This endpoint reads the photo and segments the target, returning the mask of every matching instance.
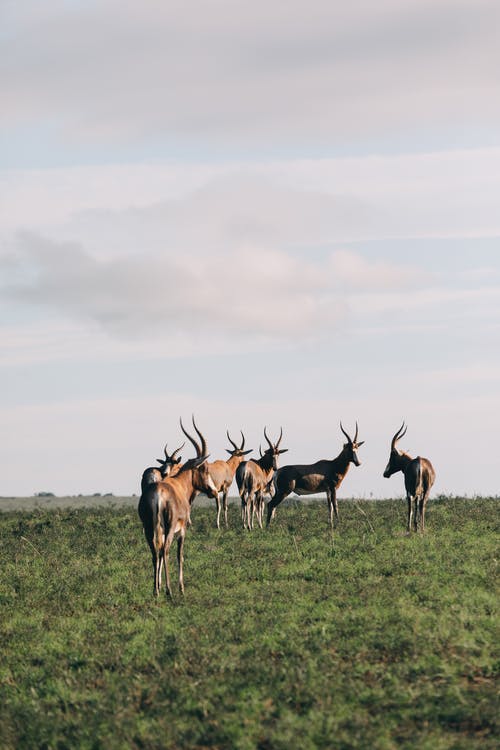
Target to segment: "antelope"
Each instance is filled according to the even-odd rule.
[[[196,457],[186,461],[175,476],[167,476],[164,480],[146,485],[139,501],[138,511],[152,556],[154,579],[154,596],[158,596],[160,592],[162,567],[165,567],[166,589],[167,598],[172,596],[169,573],[169,552],[173,539],[177,534],[177,557],[179,569],[179,591],[184,594],[183,569],[183,547],[187,527],[190,523],[190,510],[194,498],[199,491],[215,498],[217,490],[210,476],[207,463],[208,454],[206,441],[193,419],[193,426],[200,440],[200,444],[186,431],[180,419],[181,429],[196,449]]]
[[[402,425],[393,437],[391,443],[391,449],[389,461],[383,475],[386,479],[399,471],[403,471],[408,507],[407,534],[411,534],[412,519],[415,533],[417,531],[420,523],[420,529],[423,533],[425,526],[425,512],[429,494],[435,480],[435,471],[430,461],[419,456],[413,459],[408,453],[398,450],[396,446],[399,440],[406,434],[407,428],[404,421]]]
[[[233,448],[231,449],[226,449],[230,456],[227,460],[218,460],[209,464],[209,473],[217,489],[216,502],[216,511],[217,509],[216,523],[218,530],[220,527],[220,516],[221,506],[219,493],[222,493],[222,504],[224,512],[224,516],[225,526],[228,527],[228,514],[227,497],[229,488],[233,481],[236,470],[243,460],[244,456],[252,452],[252,449],[248,450],[244,450],[245,442],[245,437],[241,430],[242,441],[239,447],[230,437],[228,431],[226,431],[227,437]]]
[[[365,441],[358,442],[358,426],[357,421],[355,436],[352,440],[340,422],[340,428],[347,440],[338,456],[332,460],[320,460],[313,464],[307,465],[290,465],[280,468],[276,473],[273,481],[276,492],[269,502],[267,508],[267,526],[269,526],[278,505],[292,492],[300,496],[325,492],[328,501],[330,525],[333,529],[334,516],[338,525],[339,520],[337,491],[347,473],[351,463],[357,466],[361,465],[356,451]]]
[[[164,449],[165,459],[156,459],[160,466],[161,467],[149,467],[144,470],[141,481],[141,492],[143,492],[147,484],[155,483],[161,481],[168,476],[174,476],[180,470],[181,466],[182,457],[176,458],[177,454],[184,447],[185,443],[184,443],[169,456],[167,452],[167,443]]]
[[[239,465],[236,471],[236,478],[242,505],[242,519],[244,527],[250,531],[253,527],[253,520],[255,512],[261,529],[264,503],[264,494],[269,493],[271,480],[274,472],[278,467],[278,456],[289,449],[280,449],[283,432],[281,427],[279,438],[275,444],[271,442],[264,427],[264,436],[269,446],[257,461],[250,460]]]

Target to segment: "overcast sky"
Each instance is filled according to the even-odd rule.
[[[499,494],[496,452],[500,406],[500,4],[495,0],[265,1],[146,2],[57,0],[45,2],[4,0],[0,12],[0,141],[0,403],[3,437],[0,458],[0,495],[138,492],[142,469],[182,440],[177,420],[195,413],[214,459],[225,456],[225,432],[245,432],[248,447],[258,450],[264,424],[274,436],[283,425],[286,462],[308,462],[337,455],[343,443],[338,420],[351,432],[359,421],[362,467],[350,469],[339,496],[397,496],[403,493],[403,478],[382,479],[392,435],[406,418],[409,430],[400,447],[432,459],[437,473],[435,493]]]

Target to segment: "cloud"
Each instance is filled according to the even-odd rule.
[[[57,243],[34,234],[21,234],[18,239],[15,253],[2,259],[0,266],[10,280],[2,286],[6,297],[20,306],[44,306],[79,322],[91,322],[110,335],[123,339],[155,339],[175,347],[186,336],[190,342],[205,341],[205,346],[227,340],[244,349],[248,343],[257,343],[314,341],[330,334],[346,319],[350,295],[373,284],[386,290],[413,286],[420,277],[418,269],[367,260],[350,251],[336,251],[319,261],[296,257],[278,249],[242,244],[233,250],[210,254],[164,251],[160,254],[141,255],[137,253],[104,260],[95,258],[77,243]]]
[[[81,330],[93,331],[95,350],[104,351],[107,337],[114,339],[113,357],[123,357],[131,341],[144,356],[157,357],[162,347],[172,356],[241,351],[268,351],[273,348],[316,344],[344,329],[377,333],[446,328],[474,318],[489,327],[499,278],[489,274],[487,294],[484,279],[471,269],[455,273],[449,263],[443,273],[432,272],[420,258],[421,241],[408,252],[404,241],[400,242],[401,252],[383,250],[380,241],[388,237],[479,236],[500,231],[496,208],[500,194],[500,149],[481,151],[363,159],[305,160],[249,166],[193,165],[188,169],[175,165],[89,168],[32,172],[13,171],[4,176],[1,224],[5,249],[0,258],[10,309],[32,318],[42,307],[74,326],[74,337],[91,356],[92,344]],[[62,333],[57,348],[55,331],[45,350],[37,346],[30,355],[35,361],[52,351],[63,357],[77,348],[64,343],[72,336]],[[16,362],[24,356],[14,344],[5,348]],[[453,244],[436,245],[436,252],[453,256]],[[356,242],[356,252],[346,244]],[[24,224],[29,231],[15,231]]]
[[[96,322],[106,331],[117,336],[132,337],[165,335],[167,340],[188,333],[196,338],[213,333],[238,338],[287,339],[325,330],[335,325],[344,312],[343,302],[332,299],[331,290],[321,268],[312,263],[305,264],[277,250],[253,248],[209,257],[174,253],[145,257],[138,255],[104,261],[95,259],[78,244],[56,243],[35,235],[20,235],[16,257],[3,257],[3,268],[14,280],[4,286],[5,294],[24,305],[46,305],[78,320],[83,318]]]
[[[433,282],[432,275],[413,265],[397,265],[381,260],[369,261],[359,254],[345,250],[338,250],[331,255],[330,262],[331,274],[341,288],[345,287],[355,290],[371,290],[378,294],[382,290],[393,290],[413,288],[422,283],[428,284]]]
[[[500,148],[428,154],[358,158],[303,160],[248,164],[211,163],[104,166],[58,169],[5,171],[0,177],[0,230],[7,234],[20,228],[90,244],[95,254],[123,254],[124,248],[137,251],[139,243],[146,251],[168,246],[191,249],[220,250],[241,241],[291,248],[312,248],[329,244],[396,237],[479,237],[500,235],[500,222],[497,207],[500,200]]]
[[[314,142],[318,146],[376,135],[385,137],[400,131],[462,126],[469,129],[499,122],[500,110],[496,72],[500,64],[496,33],[500,10],[495,0],[423,0],[371,2],[360,0],[345,5],[328,2],[257,2],[244,6],[225,0],[192,5],[178,2],[141,4],[105,0],[99,3],[53,3],[42,12],[33,2],[28,11],[10,8],[2,37],[4,66],[1,81],[4,125],[16,126],[36,120],[48,123],[69,142],[130,142],[157,138],[171,144],[173,153],[180,143],[268,148]]]
[[[213,178],[182,197],[118,211],[95,211],[75,218],[75,232],[88,230],[101,236],[114,236],[114,243],[119,236],[126,247],[138,240],[147,250],[159,252],[166,246],[181,251],[200,253],[227,251],[252,246],[285,250],[316,247],[342,237],[352,237],[360,232],[377,233],[378,218],[377,213],[370,204],[354,195],[330,194],[324,191],[305,189],[287,184],[270,175],[243,170]]]

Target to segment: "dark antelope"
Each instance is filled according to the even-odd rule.
[[[419,522],[422,533],[425,527],[425,510],[430,491],[435,481],[435,471],[430,461],[426,458],[418,457],[412,459],[410,455],[396,448],[397,442],[406,434],[407,428],[404,422],[392,439],[389,461],[383,475],[386,479],[399,471],[403,472],[408,505],[407,533],[410,533],[413,519],[414,531],[418,530]]]
[[[139,501],[138,512],[143,525],[146,538],[151,551],[154,575],[154,595],[158,596],[161,585],[161,577],[162,567],[165,566],[166,588],[166,596],[171,596],[168,559],[170,546],[176,534],[178,535],[177,557],[179,568],[179,590],[184,593],[183,572],[183,548],[186,531],[190,521],[191,503],[198,492],[203,492],[215,498],[217,491],[210,476],[207,463],[208,453],[205,439],[197,427],[193,417],[193,425],[200,440],[200,444],[186,432],[181,420],[181,429],[196,449],[196,457],[186,461],[176,475],[146,486]]]
[[[144,470],[141,481],[141,492],[144,492],[146,485],[161,481],[168,476],[173,476],[180,470],[182,458],[176,456],[184,446],[185,442],[170,455],[167,454],[167,444],[164,449],[165,459],[156,459],[160,465],[159,467],[149,467]]]
[[[245,455],[250,454],[252,449],[248,450],[244,450],[245,442],[245,438],[241,430],[242,441],[240,446],[237,446],[235,442],[231,439],[227,430],[227,437],[233,448],[227,450],[230,456],[227,460],[218,460],[209,464],[209,469],[210,475],[217,489],[216,503],[217,513],[216,522],[217,528],[220,528],[220,516],[221,506],[219,493],[222,493],[222,504],[224,512],[224,519],[226,527],[228,526],[228,516],[227,497],[230,486],[234,478],[236,470],[243,460]]]
[[[357,450],[365,441],[358,442],[358,424],[356,423],[355,439],[351,439],[340,422],[340,427],[347,440],[340,454],[334,460],[322,460],[310,465],[292,465],[284,466],[275,473],[274,480],[275,493],[267,507],[267,526],[275,514],[276,507],[292,492],[300,496],[326,492],[328,502],[330,523],[333,528],[333,520],[334,514],[338,524],[339,517],[337,497],[336,493],[349,468],[351,462],[358,467],[360,463],[357,454]]]
[[[242,518],[244,527],[249,530],[253,528],[254,513],[256,516],[261,529],[264,503],[264,495],[270,491],[269,485],[273,475],[278,466],[278,456],[289,449],[280,449],[283,431],[281,427],[279,439],[274,445],[270,440],[264,427],[264,436],[269,446],[257,461],[251,460],[241,463],[236,470],[236,479],[242,504]]]

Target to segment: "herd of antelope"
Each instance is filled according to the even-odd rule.
[[[341,430],[346,439],[340,454],[332,460],[320,460],[312,464],[289,465],[278,468],[278,457],[288,449],[280,448],[283,435],[282,428],[276,442],[271,441],[264,427],[264,437],[268,446],[258,459],[244,460],[251,450],[245,450],[245,437],[241,431],[241,444],[237,445],[226,432],[231,447],[228,451],[230,458],[209,463],[207,444],[193,417],[192,422],[197,438],[189,434],[180,419],[181,430],[196,450],[196,456],[183,463],[179,454],[185,443],[169,455],[165,446],[163,459],[157,459],[160,467],[149,467],[144,470],[141,482],[141,494],[138,511],[152,556],[154,575],[154,595],[159,596],[162,568],[165,567],[166,593],[171,598],[169,570],[169,551],[176,534],[180,592],[184,593],[183,570],[183,547],[187,528],[191,522],[190,515],[192,504],[197,494],[203,493],[216,500],[216,526],[220,528],[221,498],[225,525],[228,525],[227,495],[234,478],[237,482],[241,503],[242,522],[245,529],[252,530],[256,521],[262,529],[266,495],[270,497],[267,506],[267,527],[274,517],[277,507],[289,494],[304,495],[326,493],[331,528],[339,520],[337,492],[351,464],[360,465],[357,451],[365,441],[358,441],[358,424],[352,439],[340,423]],[[426,504],[436,475],[430,460],[420,457],[414,458],[397,448],[397,443],[407,433],[404,422],[392,438],[389,461],[384,472],[386,478],[399,471],[403,473],[408,505],[407,532],[424,530]]]

